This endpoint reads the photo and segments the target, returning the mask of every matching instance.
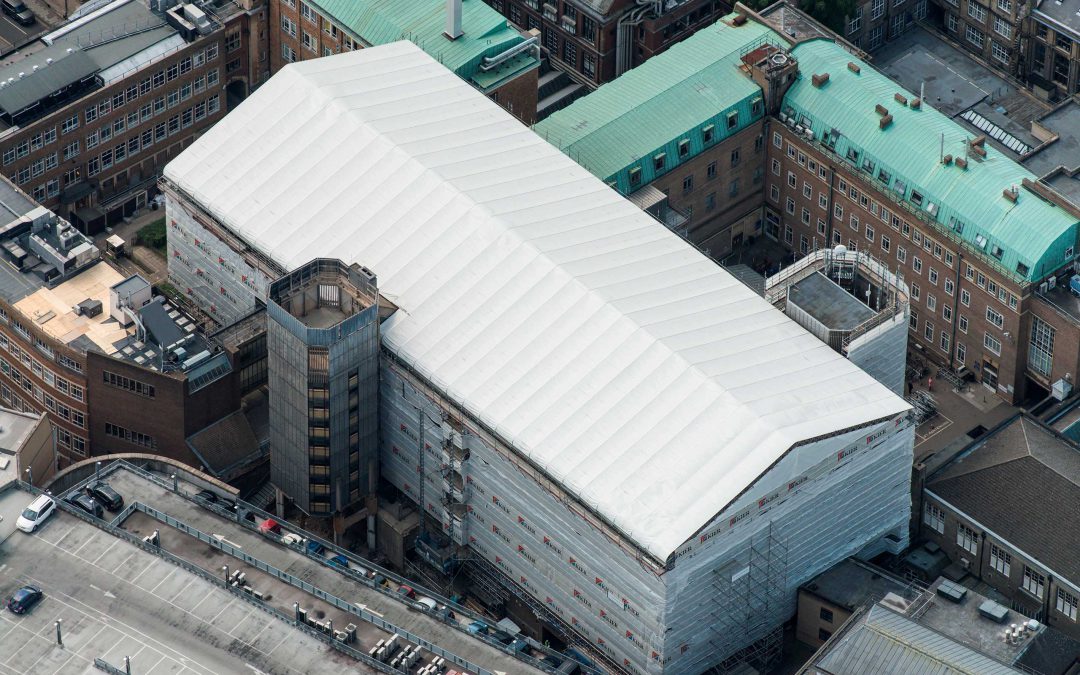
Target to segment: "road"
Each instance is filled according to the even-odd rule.
[[[0,13],[0,51],[5,52],[23,45],[47,29],[40,19],[28,26],[22,26],[16,23],[10,16]]]

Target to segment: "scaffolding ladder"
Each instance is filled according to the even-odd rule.
[[[768,673],[778,665],[782,651],[783,623],[775,618],[785,608],[787,547],[770,522],[766,528],[751,537],[745,565],[730,565],[714,570],[713,586],[719,600],[719,609],[713,612],[712,637],[709,642],[715,663],[704,672],[715,675],[731,672],[745,665],[751,665],[762,673]]]

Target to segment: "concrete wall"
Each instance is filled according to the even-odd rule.
[[[905,396],[906,364],[909,315],[907,304],[903,311],[883,324],[852,340],[846,350],[846,357],[878,381],[900,396]]]

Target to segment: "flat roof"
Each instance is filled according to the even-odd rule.
[[[1048,19],[1052,22],[1070,29],[1075,34],[1080,34],[1080,0],[1038,0],[1037,7],[1032,10],[1032,16],[1037,19],[1042,18]]]
[[[909,599],[912,589],[911,585],[888,572],[853,558],[848,558],[804,584],[800,588],[824,600],[853,612],[861,607],[876,603],[890,593]]]
[[[81,337],[89,339],[94,346],[106,354],[116,353],[115,344],[128,336],[127,330],[112,318],[108,310],[110,303],[110,288],[125,278],[104,261],[100,261],[53,288],[42,287],[18,301],[13,305],[39,329],[65,344],[69,344]],[[76,315],[72,308],[87,299],[101,301],[103,311],[95,317]]]
[[[788,293],[787,301],[791,302],[831,330],[851,330],[876,315],[873,310],[821,273],[817,272],[795,283]]]
[[[250,246],[288,272],[324,256],[362,264],[378,274],[380,294],[400,308],[381,325],[382,344],[432,385],[657,559],[664,560],[800,441],[875,422],[909,409],[906,403],[784,315],[712,261],[581,167],[411,43],[399,43],[288,65],[164,168],[167,180]]]
[[[377,46],[403,40],[411,41],[459,76],[468,79],[476,75],[487,77],[479,68],[483,58],[503,52],[526,39],[501,14],[481,1],[462,2],[462,23],[463,35],[452,41],[444,35],[446,24],[446,0],[312,0],[310,4],[321,14],[338,22],[371,45]]]
[[[859,61],[834,42],[817,38],[800,44],[792,49],[803,73],[785,94],[784,109],[810,121],[817,141],[835,131],[835,152],[843,159],[850,150],[858,153],[856,171],[862,171],[865,161],[873,162],[866,177],[924,219],[929,219],[940,232],[963,241],[989,263],[1028,281],[1039,280],[1068,263],[1077,241],[1077,219],[1061,207],[1049,203],[1028,190],[1020,189],[1016,203],[1004,197],[1002,191],[1038,177],[990,145],[985,146],[985,160],[970,156],[967,170],[941,163],[941,154],[967,157],[967,144],[975,135],[924,102],[918,110],[894,101],[894,94],[917,98],[869,65]],[[877,104],[885,107],[894,119],[884,130],[878,126],[882,116],[874,111]],[[809,74],[830,73],[830,80],[820,88],[812,85]],[[858,74],[848,69],[846,63],[854,60],[861,66]],[[922,194],[922,205],[917,205],[912,192]],[[926,210],[931,203],[937,206],[936,216]],[[993,256],[994,247],[1001,247],[1001,256]]]
[[[766,26],[750,20],[737,27],[728,23],[734,15],[729,15],[678,43],[535,125],[535,131],[599,178],[608,181],[618,172],[631,166],[641,166],[643,173],[652,175],[652,156],[669,144],[685,137],[691,140],[689,155],[680,159],[675,147],[670,148],[666,158],[668,170],[700,153],[706,147],[699,135],[691,133],[710,121],[714,124],[714,137],[717,141],[745,129],[764,115],[764,104],[752,115],[750,101],[762,95],[760,87],[741,69],[741,57],[753,47],[769,41],[787,48],[787,41]],[[738,126],[728,130],[725,114],[733,109],[739,112]],[[642,183],[652,180],[646,175]]]

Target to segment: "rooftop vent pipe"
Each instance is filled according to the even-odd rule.
[[[463,35],[462,26],[462,0],[447,0],[446,5],[446,23],[445,36],[452,40],[455,40]]]

